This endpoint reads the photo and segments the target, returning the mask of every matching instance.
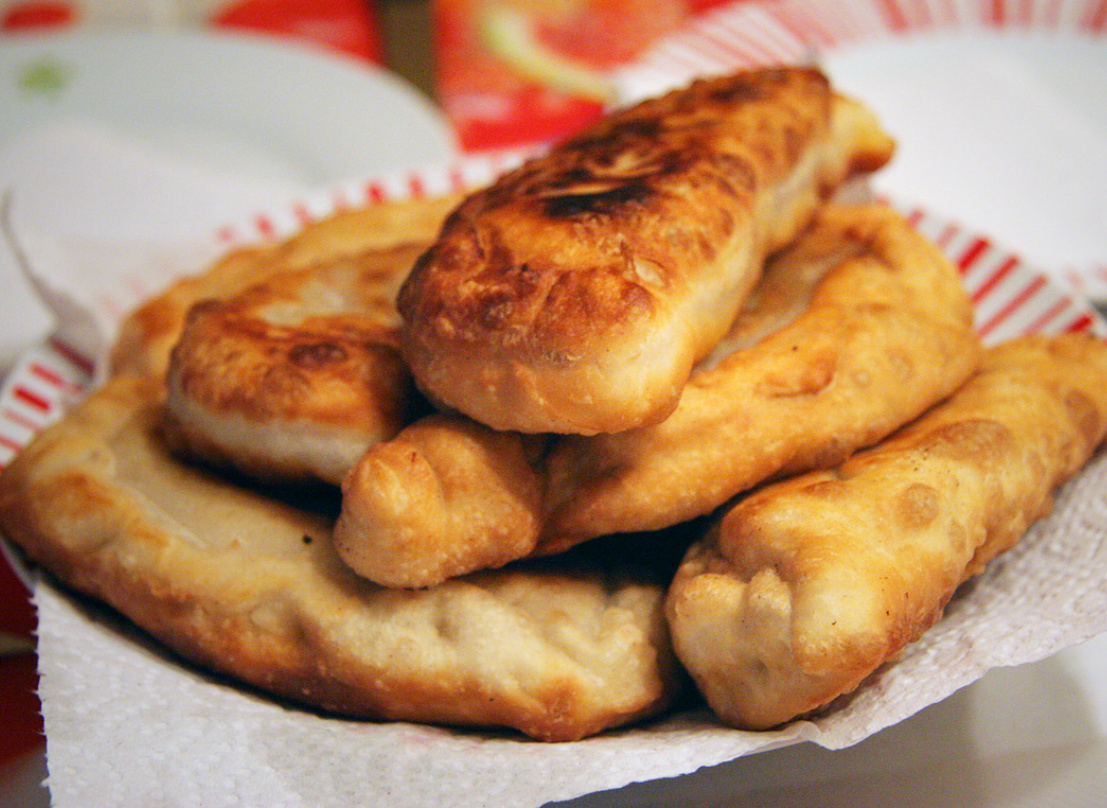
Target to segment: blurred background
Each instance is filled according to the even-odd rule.
[[[604,73],[629,62],[658,37],[724,0],[397,0],[64,0],[3,0],[0,27],[6,34],[83,27],[153,26],[163,28],[216,28],[267,34],[314,43],[391,69],[440,105],[457,128],[463,146],[470,150],[497,147],[559,134],[594,116],[604,100]]]

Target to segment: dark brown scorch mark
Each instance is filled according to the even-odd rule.
[[[604,190],[554,196],[544,200],[544,208],[547,216],[557,219],[572,218],[584,215],[603,215],[610,216],[632,204],[644,204],[656,193],[647,181],[636,179]]]

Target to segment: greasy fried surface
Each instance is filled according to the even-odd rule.
[[[548,514],[539,549],[550,553],[603,533],[656,528],[708,512],[734,495],[768,478],[836,463],[854,450],[877,441],[955,389],[974,370],[980,346],[972,329],[972,308],[956,270],[942,253],[889,208],[871,207],[827,207],[801,241],[774,262],[775,277],[708,364],[690,382],[674,415],[657,426],[585,440],[575,437],[562,442],[549,458]],[[807,302],[794,321],[783,321],[783,300]]]
[[[226,298],[281,272],[304,269],[324,261],[332,261],[407,242],[429,241],[435,236],[445,215],[460,200],[456,195],[381,204],[338,213],[306,226],[301,232],[279,244],[244,247],[232,251],[204,272],[182,279],[132,313],[122,324],[111,357],[112,372],[137,372],[161,377],[165,374],[171,349],[179,337],[188,310],[199,300]]]
[[[725,332],[759,274],[766,253],[791,241],[823,200],[849,176],[881,167],[890,157],[893,146],[867,109],[833,93],[821,73],[804,68],[781,68],[706,80],[618,113],[468,198],[448,219],[440,237],[401,291],[399,306],[405,320],[403,351],[420,386],[434,399],[497,429],[582,434],[617,431],[660,420],[673,410],[694,363],[710,352]]]
[[[342,483],[342,508],[333,537],[340,556],[360,574],[385,586],[414,587],[430,585],[479,569],[497,568],[531,554],[541,530],[545,481],[540,458],[542,437],[496,431],[463,416],[437,414],[419,420],[403,429],[394,439],[369,448]]]
[[[988,351],[979,372],[958,393],[874,449],[858,454],[834,470],[813,472],[764,488],[734,506],[685,559],[667,598],[667,611],[678,652],[717,715],[738,726],[763,729],[816,709],[854,688],[875,669],[936,622],[957,586],[1015,543],[1031,523],[1050,511],[1052,490],[1082,467],[1107,432],[1107,346],[1089,335],[1025,338]]]
[[[67,584],[105,601],[188,658],[295,701],[354,716],[514,728],[543,740],[571,740],[660,710],[673,695],[677,680],[662,617],[662,586],[566,557],[546,564],[472,576],[419,592],[380,589],[353,574],[336,556],[330,542],[331,517],[231,484],[209,472],[180,462],[167,452],[158,437],[160,383],[121,374],[56,426],[49,428],[0,475],[0,529]]]
[[[852,451],[880,439],[956,388],[975,368],[979,348],[971,326],[971,308],[955,267],[893,211],[877,206],[829,207],[822,210],[811,231],[774,261],[722,346],[695,371],[675,412],[661,424],[611,435],[549,438],[544,447],[536,437],[494,431],[459,416],[439,416],[403,430],[394,440],[369,450],[347,479],[336,539],[342,557],[363,575],[391,585],[416,586],[532,553],[552,553],[601,535],[662,528],[706,513],[767,478],[839,462]]]
[[[170,378],[171,430],[177,449],[216,464],[231,465],[267,481],[317,478],[336,483],[369,443],[394,435],[415,399],[409,374],[397,351],[395,293],[417,256],[459,198],[455,195],[391,203],[341,212],[311,224],[284,242],[234,250],[206,271],[179,281],[126,318],[112,353],[112,373],[132,372],[160,379],[168,374],[173,347],[180,341]]]
[[[409,372],[398,351],[398,317],[394,304],[396,291],[425,244],[413,243],[335,259],[323,259],[309,268],[285,272],[226,299],[205,301],[190,310],[181,338],[173,351],[168,374],[168,408],[174,443],[209,462],[222,462],[263,480],[319,479],[337,484],[370,444],[392,437],[408,419],[416,397]]]

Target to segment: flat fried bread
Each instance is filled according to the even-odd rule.
[[[441,234],[400,292],[404,353],[422,390],[434,401],[496,429],[538,433],[610,433],[660,421],[674,409],[694,364],[708,354],[727,330],[760,273],[766,255],[792,241],[808,223],[818,205],[849,179],[882,167],[894,146],[867,108],[832,91],[826,78],[814,69],[787,67],[750,71],[703,81],[616,113],[467,198],[447,220]]]
[[[658,712],[670,702],[680,683],[661,613],[663,587],[651,577],[566,557],[546,564],[471,576],[421,591],[384,590],[351,573],[331,546],[332,509],[293,504],[182,462],[167,451],[159,433],[163,389],[160,380],[120,374],[59,423],[47,429],[0,474],[0,530],[67,585],[105,601],[185,657],[293,701],[347,716],[516,729],[541,740],[572,740]]]
[[[678,653],[717,716],[739,727],[762,730],[816,710],[849,691],[939,620],[956,587],[1018,541],[1030,524],[1050,511],[1052,491],[1086,464],[1107,433],[1107,345],[1091,335],[1022,338],[989,350],[975,376],[958,392],[883,443],[830,470],[812,472],[765,487],[734,505],[689,551],[669,591],[666,608]]]
[[[661,424],[611,435],[546,437],[499,432],[459,415],[436,415],[405,428],[394,439],[371,448],[344,482],[343,506],[335,537],[341,556],[363,575],[388,585],[419,586],[528,555],[555,553],[599,536],[663,528],[708,513],[738,493],[772,477],[837,463],[852,451],[879,440],[957,388],[975,368],[979,353],[970,304],[955,267],[896,212],[875,206],[825,206],[801,240],[773,260],[726,340],[694,371],[675,412]]]

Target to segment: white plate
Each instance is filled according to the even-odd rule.
[[[398,78],[372,65],[308,46],[231,33],[108,32],[81,31],[56,35],[0,36],[0,194],[13,187],[19,212],[55,239],[109,235],[118,241],[181,240],[295,192],[404,167],[422,166],[456,153],[452,130],[429,100]],[[0,245],[0,363],[0,375],[19,352],[49,331],[53,318],[24,281],[16,260]]]
[[[910,199],[989,233],[1056,277],[1080,284],[1086,295],[1107,301],[1107,22],[1100,0],[745,0],[724,7],[662,42],[620,78],[629,98],[651,93],[659,84],[680,84],[692,76],[724,72],[745,66],[817,59],[838,87],[871,105],[900,145],[891,164],[875,177],[874,187],[899,199]]]
[[[1077,270],[1107,264],[1107,39],[1095,39],[1070,32],[998,31],[946,31],[847,47],[827,53],[824,65],[836,83],[872,106],[899,142],[896,157],[874,182],[878,189],[923,201],[1016,246],[1026,258],[1042,267]]]
[[[361,62],[311,47],[228,33],[78,32],[58,35],[0,37],[0,144],[37,124],[60,118],[88,119],[162,149],[198,160],[216,169],[255,173],[265,180],[284,180],[315,187],[404,166],[420,165],[453,153],[456,144],[448,127],[430,101],[390,73]]]

